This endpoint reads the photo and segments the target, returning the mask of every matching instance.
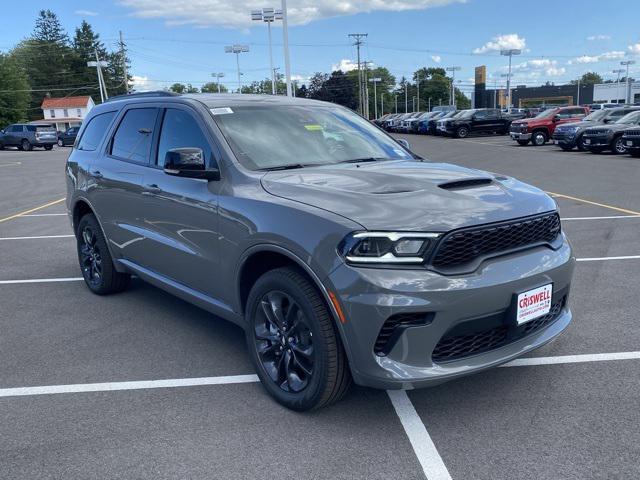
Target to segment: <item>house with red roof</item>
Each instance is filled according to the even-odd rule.
[[[48,123],[55,126],[58,131],[64,131],[73,126],[79,126],[90,110],[96,105],[90,96],[68,96],[70,97],[56,98],[48,97],[44,99],[41,107],[43,111],[44,121],[40,120],[36,123]]]

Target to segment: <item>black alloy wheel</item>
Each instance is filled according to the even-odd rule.
[[[622,136],[618,136],[620,137],[615,138],[613,142],[612,148],[612,152],[615,154],[623,154],[627,153],[627,149],[624,143]]]
[[[30,142],[26,139],[23,139],[21,143],[21,149],[24,151],[31,151],[33,147],[32,146]]]
[[[86,282],[93,288],[99,288],[103,280],[103,270],[102,268],[103,262],[101,250],[97,243],[97,237],[91,226],[87,224],[80,233],[79,244],[79,253],[82,272]]]
[[[469,131],[467,127],[459,127],[456,132],[456,136],[459,138],[465,138],[469,135]]]
[[[297,393],[305,389],[308,385],[313,374],[315,357],[312,335],[306,316],[294,299],[286,293],[279,291],[270,291],[262,297],[254,325],[254,338],[258,355],[262,366],[273,382],[283,391]]]
[[[586,149],[583,142],[583,138],[581,134],[576,140],[576,144],[578,151],[585,151]]]

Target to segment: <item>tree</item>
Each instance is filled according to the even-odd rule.
[[[170,91],[181,94],[184,93],[198,93],[198,88],[191,85],[191,84],[173,83],[169,88]]]
[[[583,85],[591,85],[603,83],[603,78],[598,73],[594,72],[588,72],[583,74],[580,80],[573,80],[569,83],[576,85],[579,81]]]
[[[26,120],[28,117],[28,112],[30,96],[29,91],[29,85],[26,74],[20,67],[16,59],[8,55],[0,54],[0,128],[4,128],[8,124]]]
[[[208,82],[203,85],[200,89],[202,93],[218,93],[218,83],[216,82]],[[224,93],[228,92],[227,86],[220,84],[220,93]]]

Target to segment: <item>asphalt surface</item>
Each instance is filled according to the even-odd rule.
[[[426,475],[386,392],[355,387],[341,403],[318,412],[302,414],[287,411],[270,400],[258,383],[242,384],[0,397],[0,478],[32,479],[174,478],[423,479]],[[69,148],[50,151],[0,151],[0,283],[0,344],[0,390],[21,387],[226,376],[252,374],[240,329],[136,279],[128,291],[108,298],[91,295],[80,281],[19,284],[4,281],[79,277],[73,237],[1,240],[5,238],[71,235],[63,203],[58,203],[17,218],[3,219],[65,197],[64,162]],[[632,479],[640,477],[640,359],[500,368],[426,390],[407,394],[452,479]],[[560,151],[556,146],[518,147],[506,137],[477,137],[461,140],[406,135],[415,152],[428,158],[512,175],[556,194],[562,218],[640,215],[640,160],[629,157]],[[639,351],[640,339],[636,304],[640,293],[640,258],[578,262],[571,294],[574,322],[558,340],[528,355],[534,357]],[[580,259],[639,255],[640,216],[633,218],[566,220],[562,223]]]

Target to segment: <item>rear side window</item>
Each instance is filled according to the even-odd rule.
[[[32,125],[29,125],[26,127],[27,131],[32,132],[36,132],[36,127]]]
[[[90,151],[95,151],[101,143],[116,113],[115,111],[113,112],[108,112],[94,116],[89,122],[84,130],[77,147],[79,150]]]
[[[176,109],[166,109],[161,131],[158,150],[157,165],[164,166],[166,154],[170,149],[193,147],[202,149],[207,163],[210,163],[212,158],[212,152],[208,141],[195,119],[187,111]]]
[[[10,132],[15,133],[19,133],[23,132],[23,126],[21,125],[13,125],[9,130]]]
[[[137,108],[128,110],[125,114],[114,136],[112,145],[111,154],[114,156],[139,163],[149,163],[150,150],[157,114],[157,108]]]

